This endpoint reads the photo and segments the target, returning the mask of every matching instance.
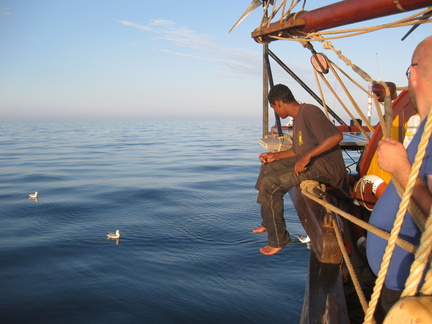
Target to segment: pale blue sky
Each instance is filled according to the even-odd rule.
[[[0,0],[0,121],[116,120],[257,118],[261,117],[262,95],[261,47],[249,35],[258,26],[262,12],[260,7],[232,33],[227,33],[249,4],[250,0],[187,1],[169,0],[153,1],[131,0]],[[400,85],[406,85],[405,73],[413,49],[418,42],[431,34],[431,24],[420,26],[404,43],[399,40],[410,27],[404,27],[354,39],[347,39],[334,42],[345,54],[374,77],[393,81]],[[270,48],[307,81],[314,81],[309,62],[310,54],[297,43],[283,41],[270,44]],[[284,74],[275,68],[275,83],[287,83],[300,101],[314,102]],[[308,1],[307,6],[314,7],[317,1]],[[322,51],[322,47],[318,44],[315,49]]]

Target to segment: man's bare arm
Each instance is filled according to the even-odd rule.
[[[259,158],[260,160],[263,164],[270,163],[276,160],[288,158],[297,156],[297,154],[291,149],[290,149],[286,151],[276,152],[270,152],[262,153]]]
[[[301,158],[298,160],[296,164],[294,169],[297,175],[305,171],[307,166],[312,158],[329,150],[339,144],[343,137],[343,135],[339,133],[332,136],[328,138],[316,146]]]

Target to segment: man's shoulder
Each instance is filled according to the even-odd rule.
[[[300,103],[301,108],[305,109],[316,110],[322,111],[319,107],[313,104],[306,103],[302,103],[301,105]]]
[[[301,117],[305,120],[308,125],[314,125],[318,124],[323,126],[324,127],[329,128],[329,127],[333,129],[334,127],[337,131],[337,129],[333,123],[327,118],[322,109],[321,110],[318,106],[311,104],[301,104],[302,108],[299,110],[303,112]]]
[[[302,111],[306,114],[310,115],[312,114],[317,116],[324,117],[326,118],[324,112],[318,106],[311,104],[304,103],[300,105],[302,106],[301,107],[300,111]]]
[[[301,103],[299,107],[299,111],[296,117],[298,119],[308,119],[311,117],[309,116],[313,116],[317,114],[317,108],[319,111],[319,108],[311,104]]]

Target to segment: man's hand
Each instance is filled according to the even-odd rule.
[[[310,159],[307,154],[297,161],[295,165],[294,170],[297,175],[306,171],[306,168],[310,161]]]
[[[276,160],[277,159],[276,154],[277,153],[265,152],[267,153],[262,153],[259,157],[259,159],[263,165],[264,164],[270,163]]]
[[[259,160],[260,160],[262,164],[265,164],[273,162],[277,160],[289,158],[297,156],[297,154],[291,149],[290,149],[286,151],[274,152],[275,153],[269,152],[263,153],[259,156]]]
[[[391,139],[387,139],[385,140],[381,140],[378,144],[378,163],[381,169],[394,175],[401,173],[405,174],[409,174],[411,167],[406,150],[401,143],[395,140]]]
[[[388,172],[405,188],[408,182],[408,178],[411,170],[411,166],[405,149],[402,144],[395,140],[389,139],[378,142],[378,164],[383,170]],[[424,182],[417,177],[413,190],[412,197],[424,215],[425,219],[428,217],[432,204],[432,197],[431,190],[432,188],[431,175],[427,175],[427,184],[423,183]]]

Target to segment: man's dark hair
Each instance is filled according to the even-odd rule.
[[[295,99],[290,89],[286,86],[282,84],[278,84],[274,86],[273,86],[268,95],[268,100],[270,104],[274,104],[276,100],[281,101],[284,103],[289,103],[293,101],[295,101]]]

